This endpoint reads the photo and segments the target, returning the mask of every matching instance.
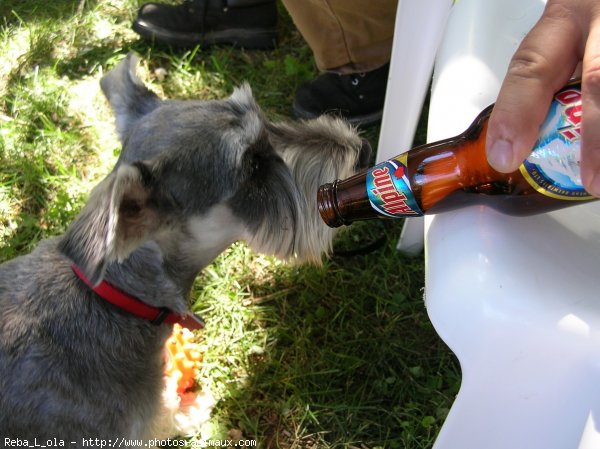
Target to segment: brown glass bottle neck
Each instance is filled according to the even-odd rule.
[[[416,198],[424,212],[428,211],[454,191],[492,182],[506,182],[511,176],[496,171],[488,164],[485,148],[486,135],[488,121],[491,110],[491,106],[479,115],[468,130],[456,137],[420,146],[410,151],[408,155],[408,169],[411,176],[411,187]]]

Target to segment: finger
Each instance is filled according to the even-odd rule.
[[[583,184],[587,191],[595,196],[600,196],[600,18],[597,18],[591,25],[585,50],[582,74],[582,108],[581,171]]]
[[[556,1],[548,4],[541,18],[524,39],[512,59],[491,116],[488,128],[486,142],[488,160],[492,167],[501,172],[514,172],[530,152],[539,134],[539,129],[545,118],[554,93],[568,81],[578,62],[581,46],[581,32],[574,21]]]

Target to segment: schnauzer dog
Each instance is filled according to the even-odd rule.
[[[84,445],[83,438],[154,438],[160,425],[163,378],[163,346],[177,320],[193,327],[197,321],[188,313],[188,295],[197,273],[232,243],[241,239],[258,252],[289,260],[318,262],[331,247],[332,231],[320,221],[315,198],[319,184],[349,176],[368,160],[369,145],[339,118],[325,117],[305,122],[271,123],[265,119],[246,84],[221,101],[179,101],[158,99],[135,75],[136,58],[130,55],[101,80],[101,87],[116,115],[116,127],[123,149],[113,171],[93,190],[85,207],[63,236],[41,242],[33,252],[0,265],[0,437],[46,440],[58,438],[75,447]]]

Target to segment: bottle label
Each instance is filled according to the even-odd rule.
[[[379,213],[385,216],[391,217],[412,216],[419,216],[423,215],[415,199],[411,189],[407,175],[407,153],[386,161],[371,168],[367,174],[367,190],[371,206]]]
[[[552,101],[548,116],[542,126],[540,136],[530,155],[520,167],[520,171],[532,187],[544,195],[563,200],[588,200],[594,198],[583,188],[580,172],[580,142],[581,120],[581,92],[579,86],[570,86],[559,92]]]

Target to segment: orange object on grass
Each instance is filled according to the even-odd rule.
[[[178,324],[174,324],[173,332],[167,341],[166,347],[169,355],[169,359],[166,366],[165,374],[169,377],[175,378],[177,382],[177,392],[180,396],[193,387],[197,376],[202,359],[202,355],[199,349],[198,344],[194,342],[194,333]]]

